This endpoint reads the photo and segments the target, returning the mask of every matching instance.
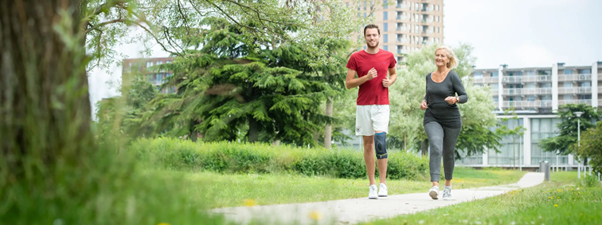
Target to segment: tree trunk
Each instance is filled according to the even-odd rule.
[[[426,156],[428,153],[428,140],[424,140],[420,142],[422,143],[421,144],[422,156]]]
[[[325,126],[324,143],[325,148],[329,149],[331,148],[332,138],[332,124],[328,124]],[[330,96],[326,103],[326,115],[330,117],[334,116],[333,115],[333,100]]]
[[[0,171],[5,171],[9,177],[20,178],[27,174],[34,176],[51,172],[59,161],[62,167],[80,166],[88,162],[85,155],[95,150],[90,127],[91,123],[91,112],[88,89],[88,81],[85,72],[85,52],[81,28],[79,23],[85,2],[81,0],[12,0],[3,2],[0,12],[0,120],[3,124],[0,128],[0,137],[4,138],[0,143],[0,151],[5,162],[0,164]]]
[[[260,126],[259,122],[251,115],[248,115],[247,117],[249,125],[248,136],[248,141],[252,143],[258,141],[259,126]]]
[[[404,132],[404,150],[407,151],[407,132]]]

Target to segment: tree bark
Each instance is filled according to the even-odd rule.
[[[326,124],[325,129],[324,140],[324,144],[325,148],[329,149],[331,148],[332,138],[332,124]],[[332,117],[333,115],[333,100],[330,96],[326,103],[326,112],[325,112],[327,116]]]
[[[407,132],[404,132],[404,150],[407,151]]]
[[[260,124],[259,123],[252,115],[248,115],[247,117],[249,126],[248,135],[248,141],[252,143],[258,141],[258,134],[260,129],[259,128]]]
[[[421,144],[422,156],[426,156],[428,153],[428,140],[424,140],[420,142],[422,143]]]
[[[0,171],[8,171],[12,177],[18,178],[28,174],[37,174],[50,172],[59,161],[62,166],[76,166],[86,163],[85,154],[95,150],[90,127],[91,123],[91,112],[88,89],[88,81],[85,73],[86,59],[79,22],[86,2],[82,0],[12,0],[3,2],[0,11],[0,118],[1,123],[0,136],[4,139],[0,143],[0,149],[4,163],[0,163]]]

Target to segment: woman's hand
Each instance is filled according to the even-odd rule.
[[[458,98],[455,96],[450,96],[446,98],[445,101],[449,103],[451,105],[452,105],[458,102]]]
[[[420,109],[423,110],[427,109],[428,107],[426,100],[423,100],[421,104]]]

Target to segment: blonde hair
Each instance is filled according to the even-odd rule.
[[[456,67],[457,65],[456,57],[455,56],[451,48],[450,48],[446,46],[441,46],[436,48],[435,53],[440,50],[445,50],[447,58],[449,58],[449,62],[446,65],[447,68],[452,69]]]

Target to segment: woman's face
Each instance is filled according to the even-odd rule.
[[[449,61],[450,61],[448,57],[447,56],[447,52],[443,49],[441,49],[435,52],[435,62],[437,67],[446,66]]]

